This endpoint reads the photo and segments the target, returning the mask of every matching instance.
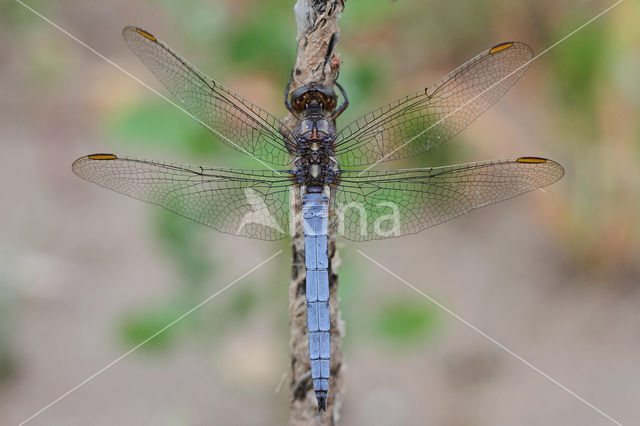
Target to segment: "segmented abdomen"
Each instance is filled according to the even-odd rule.
[[[307,310],[307,322],[311,371],[319,409],[325,409],[330,371],[330,325],[327,236],[328,220],[328,198],[321,192],[307,192],[303,197],[303,217],[305,241],[306,288]],[[308,191],[319,190],[315,187],[310,187]]]

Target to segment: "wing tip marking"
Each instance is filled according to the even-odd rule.
[[[516,160],[519,163],[532,164],[536,164],[545,163],[549,161],[548,159],[540,157],[521,157]]]
[[[489,50],[489,54],[494,54],[509,48],[513,46],[516,42],[505,42],[494,46]]]
[[[157,42],[157,38],[147,31],[138,27],[132,27],[137,33],[150,40],[154,42]]]
[[[113,160],[118,158],[115,154],[101,153],[97,153],[99,154],[93,154],[86,157],[87,158],[91,160]]]

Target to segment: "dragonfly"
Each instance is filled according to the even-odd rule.
[[[289,237],[299,225],[304,233],[308,341],[311,376],[319,410],[325,410],[329,391],[331,347],[330,336],[328,233],[333,232],[348,240],[361,241],[398,237],[413,234],[484,206],[502,201],[554,183],[564,175],[564,167],[550,159],[532,156],[438,167],[391,170],[371,170],[363,167],[414,156],[448,141],[499,100],[524,73],[533,57],[532,48],[521,42],[501,43],[486,50],[431,85],[370,112],[337,130],[334,122],[349,104],[345,90],[336,82],[340,95],[330,87],[312,81],[290,92],[291,79],[285,91],[285,107],[300,120],[296,129],[289,128],[278,118],[208,77],[149,32],[131,25],[123,30],[124,40],[142,62],[179,101],[180,105],[222,142],[269,165],[265,170],[254,170],[186,165],[101,153],[81,157],[73,163],[72,170],[81,178],[112,190],[159,206],[224,233],[265,240],[277,240]]]

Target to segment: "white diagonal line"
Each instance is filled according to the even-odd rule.
[[[279,250],[278,252],[255,266],[245,273],[231,282],[230,283],[190,309],[168,324],[114,360],[70,389],[66,392],[21,422],[18,426],[22,426],[46,410],[66,397],[70,394],[96,377],[135,351],[148,342],[153,339],[202,306],[207,303],[232,286],[259,268],[267,263],[280,254],[283,250]]]
[[[400,281],[458,320],[475,331],[529,367],[562,389],[600,414],[617,425],[622,426],[622,424],[570,389],[556,380],[548,374],[541,370],[525,359],[489,335],[470,323],[460,316],[420,290],[396,274],[375,260],[358,249],[357,252]]]
[[[358,176],[374,167],[385,160],[388,157],[416,139],[460,110],[477,99],[488,91],[516,73],[523,68],[526,67],[534,61],[546,53],[596,20],[610,11],[625,0],[618,0],[618,1],[565,36],[519,67],[474,97],[457,108],[453,111],[431,125],[427,128],[408,140],[403,144],[382,157],[377,161],[360,172]]]
[[[281,173],[250,153],[234,142],[198,118],[193,115],[188,111],[153,88],[135,76],[82,41],[29,6],[24,3],[20,0],[14,0],[29,10],[72,39],[89,50],[93,53],[125,74],[143,86],[157,95],[200,123],[220,138],[232,145],[242,152],[248,155],[266,167],[275,172],[281,174]]]

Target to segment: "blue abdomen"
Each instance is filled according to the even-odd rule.
[[[330,323],[327,234],[328,222],[328,198],[321,192],[307,192],[303,197],[303,219],[305,239],[306,293],[307,305],[307,323],[311,371],[319,409],[324,410],[326,406],[326,402],[330,372]],[[311,187],[309,191],[317,190],[319,188]]]

